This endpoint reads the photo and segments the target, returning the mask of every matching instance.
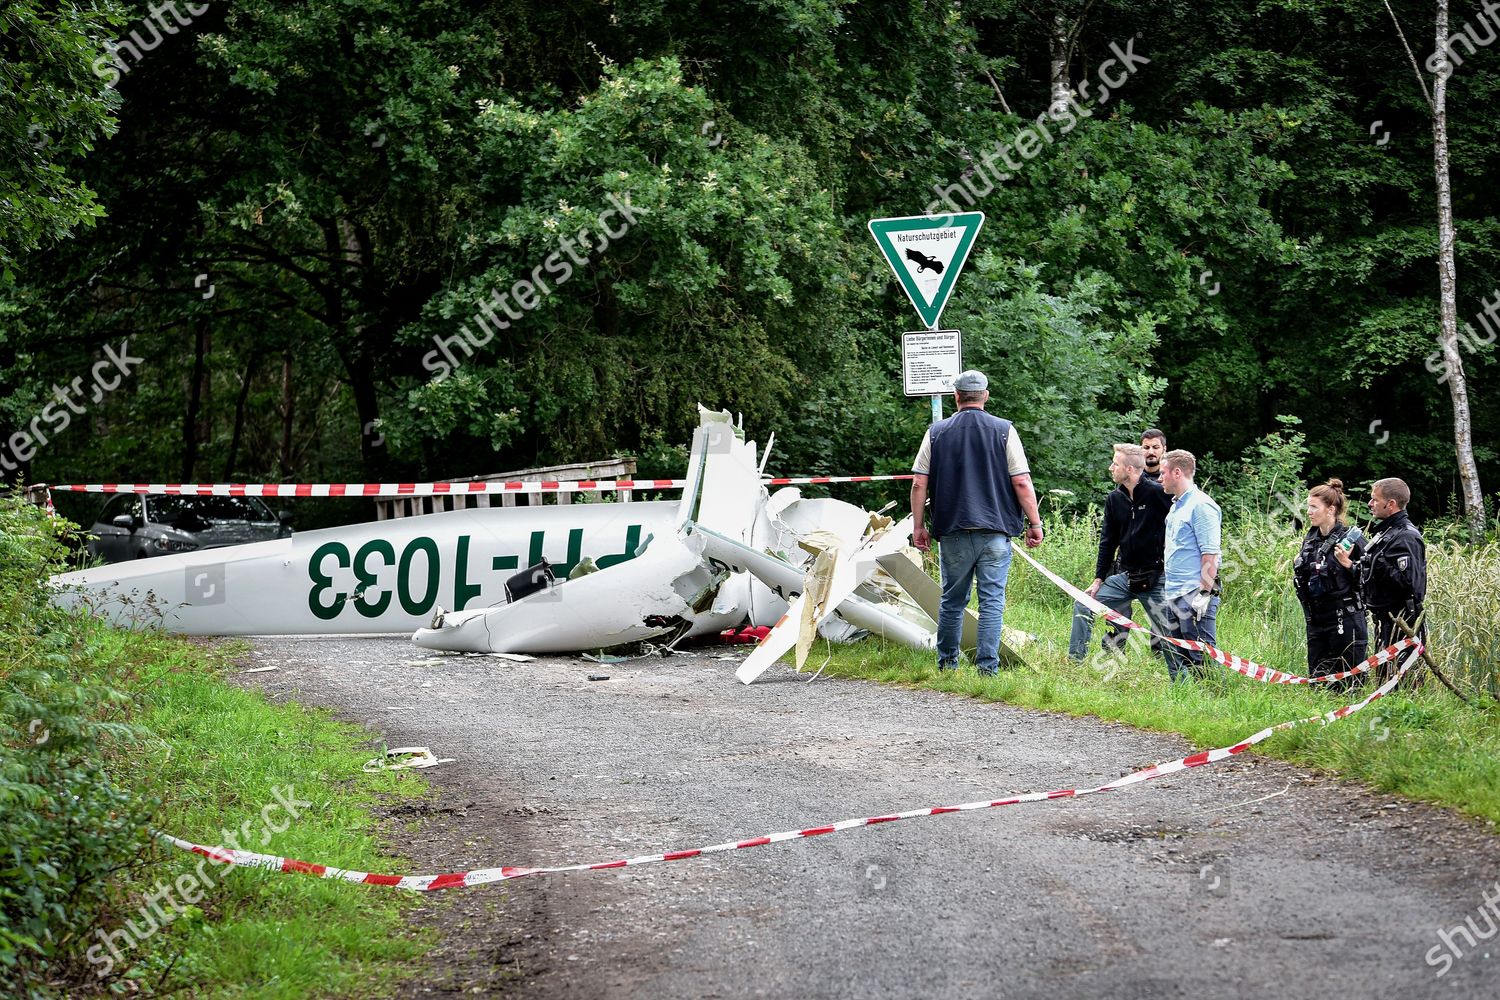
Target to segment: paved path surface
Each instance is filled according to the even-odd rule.
[[[1108,795],[909,821],[707,858],[625,870],[539,878],[430,896],[420,916],[445,930],[424,977],[403,995],[492,994],[544,997],[1102,997],[1492,997],[1500,995],[1500,934],[1448,952],[1438,934],[1470,919],[1486,931],[1485,895],[1500,896],[1500,839],[1449,813],[1340,784],[1276,762],[1245,757]],[[248,665],[281,668],[242,678],[279,696],[327,706],[399,745],[426,745],[457,762],[428,772],[437,790],[423,838],[405,846],[423,872],[599,860],[697,846],[828,821],[1055,787],[1093,785],[1193,750],[1179,738],[922,692],[825,677],[812,684],[780,665],[746,688],[718,652],[604,666],[568,657],[518,664],[492,657],[433,655],[397,638],[260,639]]]

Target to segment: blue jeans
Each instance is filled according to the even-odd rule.
[[[1169,633],[1177,638],[1202,642],[1216,646],[1216,617],[1221,598],[1216,596],[1211,598],[1207,609],[1201,619],[1195,620],[1189,602],[1196,591],[1172,599],[1167,606]],[[1193,674],[1202,674],[1203,653],[1187,650],[1172,644],[1165,644],[1164,648],[1169,675],[1173,681],[1189,679]]]
[[[1164,574],[1158,574],[1156,585],[1146,593],[1134,594],[1128,588],[1128,573],[1121,572],[1106,577],[1095,599],[1119,614],[1130,617],[1132,601],[1139,600],[1146,613],[1147,623],[1152,631],[1161,634],[1173,634],[1170,630],[1170,615],[1162,615],[1166,606],[1163,592]],[[1074,614],[1069,643],[1069,656],[1079,662],[1085,658],[1092,633],[1095,616],[1092,611],[1080,603],[1075,603]]]
[[[979,601],[976,659],[980,674],[995,675],[998,671],[1007,578],[1012,556],[1012,544],[1009,536],[996,532],[961,530],[942,536],[939,544],[942,590],[937,638],[938,669],[957,669],[964,614],[968,605],[972,585],[977,581]]]

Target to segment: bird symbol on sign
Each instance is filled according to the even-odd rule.
[[[935,258],[924,254],[916,250],[908,248],[904,251],[907,259],[917,264],[918,274],[929,269],[935,270],[940,275],[944,269],[943,264]]]

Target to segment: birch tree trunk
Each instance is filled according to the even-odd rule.
[[[1071,84],[1068,70],[1070,59],[1071,35],[1068,23],[1061,11],[1054,13],[1049,38],[1050,60],[1049,115],[1055,118],[1060,117],[1066,112],[1071,94]]]
[[[1432,95],[1434,150],[1439,242],[1438,264],[1440,287],[1440,327],[1439,344],[1444,358],[1453,410],[1455,449],[1466,518],[1471,541],[1477,544],[1483,539],[1486,513],[1472,446],[1472,429],[1465,376],[1457,335],[1457,290],[1455,244],[1446,120],[1446,94],[1448,77],[1452,68],[1447,62],[1436,76]],[[1437,0],[1436,52],[1447,53],[1449,14],[1449,0]]]

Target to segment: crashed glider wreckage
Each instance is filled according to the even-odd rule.
[[[903,546],[912,526],[828,497],[805,499],[795,487],[768,494],[761,482],[755,443],[745,441],[728,414],[702,410],[681,501],[472,508],[294,534],[287,538],[94,568],[53,577],[60,604],[90,608],[125,625],[141,619],[143,603],[159,611],[168,631],[201,635],[410,633],[418,646],[449,651],[552,653],[606,648],[626,643],[712,634],[745,624],[777,626],[737,673],[746,683],[794,647],[799,668],[816,633],[837,641],[874,634],[919,648],[934,648],[938,587]],[[962,644],[972,650],[976,620],[970,611]]]

